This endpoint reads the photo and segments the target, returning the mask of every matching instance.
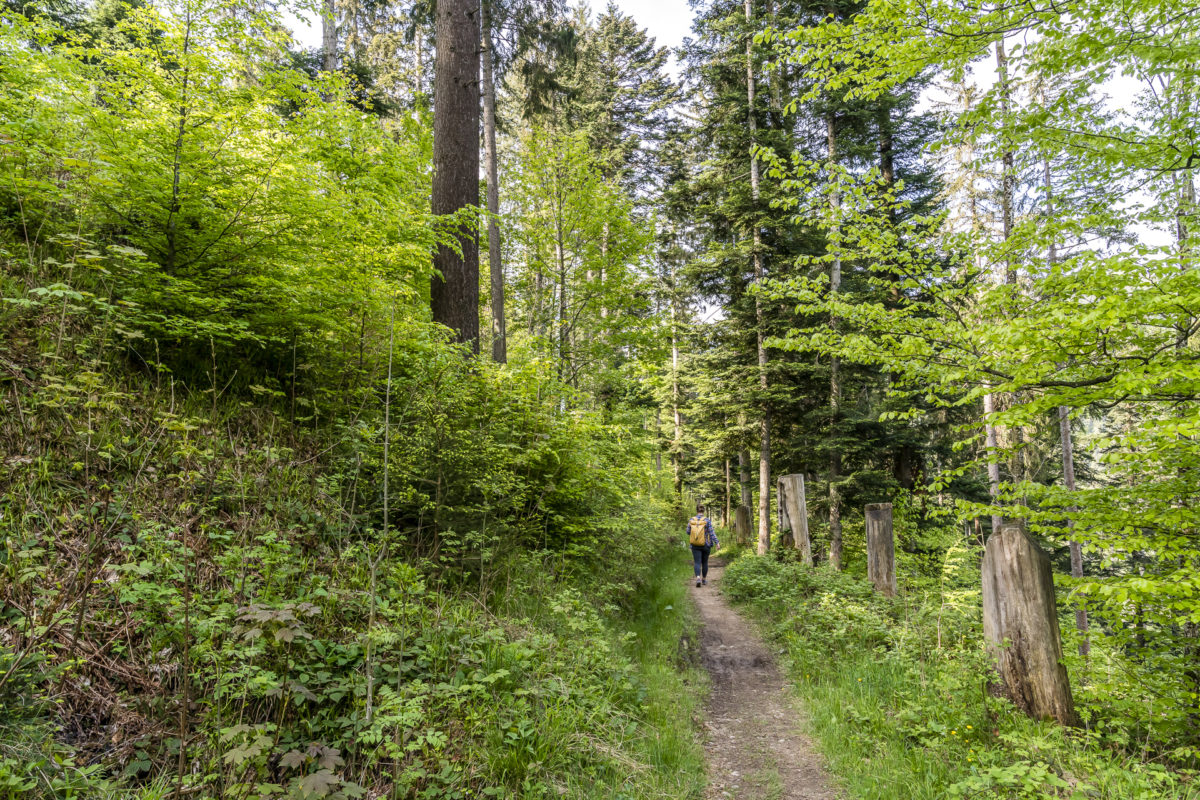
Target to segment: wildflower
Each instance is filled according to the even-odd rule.
[[[957,731],[955,730],[951,730],[951,735],[957,735]]]

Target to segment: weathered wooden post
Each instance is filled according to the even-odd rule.
[[[1023,522],[1003,524],[1001,531],[988,539],[982,566],[983,622],[986,643],[1008,695],[1019,708],[1032,717],[1040,719],[1051,718],[1066,726],[1077,723],[1068,676],[1062,661],[1063,655],[1050,560],[1027,534]]]
[[[897,595],[897,585],[893,530],[893,508],[891,503],[867,504],[865,511],[867,546],[868,577],[877,591],[889,598]]]
[[[735,536],[736,542],[740,545],[748,545],[750,539],[752,526],[751,511],[749,505],[739,505],[736,510],[734,525]]]
[[[804,477],[801,473],[782,476],[778,479],[778,496],[780,523],[781,529],[791,529],[795,548],[800,551],[801,559],[807,566],[812,566],[813,562],[808,524]]]

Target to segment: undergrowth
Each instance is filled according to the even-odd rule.
[[[686,715],[689,673],[677,671],[683,595],[654,579],[677,522],[672,508],[650,489],[647,449],[619,408],[564,407],[565,388],[534,359],[505,368],[468,360],[422,323],[397,321],[394,339],[366,326],[359,341],[306,342],[295,369],[249,383],[234,379],[248,364],[214,349],[207,367],[151,359],[154,348],[115,345],[88,303],[29,301],[0,313],[0,538],[0,798],[299,798],[683,798],[697,796],[700,760]],[[8,289],[25,295],[52,276],[26,272]],[[175,378],[178,371],[212,372],[207,388]],[[372,327],[389,323],[384,307],[364,305]]]
[[[1030,720],[1007,701],[992,696],[990,666],[984,655],[976,554],[966,547],[951,547],[936,581],[914,580],[896,601],[880,597],[862,577],[773,558],[741,557],[726,570],[723,588],[734,600],[748,605],[771,639],[784,648],[793,684],[806,703],[812,731],[831,769],[855,800],[974,798],[1153,800],[1200,798],[1194,772],[1144,747],[1130,721],[1121,719],[1108,686],[1101,693],[1076,684],[1076,701],[1088,724],[1077,731]],[[1126,686],[1127,694],[1136,695],[1138,687]],[[1073,661],[1073,679],[1082,672]],[[1105,658],[1093,648],[1093,660]]]

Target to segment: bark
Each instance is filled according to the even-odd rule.
[[[609,244],[611,233],[611,226],[610,221],[606,219],[603,224],[601,243],[601,264],[599,272],[599,278],[601,297],[603,297],[603,287],[606,278],[609,255]],[[606,304],[602,304],[600,308],[600,315],[601,319],[607,319],[609,311]]]
[[[425,94],[424,77],[424,40],[421,26],[419,24],[415,26],[414,45],[416,74],[415,97],[419,99]]]
[[[1184,171],[1179,179],[1179,196],[1176,213],[1176,236],[1181,270],[1185,272],[1193,268],[1193,245],[1188,224],[1188,218],[1196,213],[1196,197],[1194,177],[1191,171]],[[1178,327],[1176,347],[1181,352],[1189,347],[1190,332],[1194,316],[1186,313]]]
[[[1059,428],[1065,488],[1073,494],[1076,490],[1076,481],[1073,451],[1073,439],[1068,408],[1061,405],[1058,409]],[[1068,516],[1068,534],[1071,576],[1078,579],[1083,577],[1081,543],[1074,537],[1075,521],[1073,517]],[[1082,603],[1076,603],[1075,616],[1076,627],[1081,636],[1078,651],[1081,656],[1087,656],[1090,651],[1090,642],[1088,636],[1088,621],[1087,612]],[[1043,183],[1046,196],[1046,217],[1052,220],[1054,213],[1054,199],[1051,169],[1049,159],[1043,159]],[[1053,237],[1049,245],[1047,258],[1049,268],[1053,269],[1057,262],[1057,248]],[[1068,513],[1076,511],[1073,506]]]
[[[536,336],[543,337],[545,332],[540,329],[543,313],[542,309],[544,290],[544,278],[540,263],[537,263],[535,268],[533,301],[534,305],[529,318],[529,332],[531,337]]]
[[[1073,452],[1073,442],[1068,408],[1060,406],[1058,410],[1064,474],[1064,484],[1068,491],[1075,493],[1076,487]],[[1074,537],[1075,523],[1073,517],[1068,517],[1068,530],[1071,576],[1075,578],[1083,578],[1081,543]],[[1076,628],[1081,635],[1079,654],[1086,657],[1090,651],[1090,642],[1088,636],[1089,626],[1087,612],[1081,603],[1077,603],[1075,609]],[[1068,512],[1075,511],[1073,506]]]
[[[834,441],[840,420],[841,389],[840,370],[840,359],[834,355],[830,361],[830,405],[831,421],[830,426],[829,497],[830,565],[835,570],[840,569],[842,550],[841,499],[838,483],[840,479],[841,461],[840,449]],[[838,156],[836,145],[836,123],[833,113],[826,113],[827,146],[830,164],[836,167]],[[839,293],[841,280],[841,255],[835,255],[830,267],[830,290],[831,299]],[[840,192],[835,188],[830,197],[831,209],[834,219],[833,236],[837,237],[841,202]],[[836,315],[831,315],[829,325],[831,330],[836,331],[838,326]]]
[[[568,354],[568,331],[566,322],[567,314],[567,264],[565,254],[564,234],[562,222],[561,202],[555,217],[555,255],[557,270],[557,293],[556,322],[558,357],[558,377],[561,382],[564,378]]]
[[[736,510],[736,516],[734,525],[735,529],[735,538],[738,544],[743,546],[749,544],[752,527],[752,523],[751,506],[743,504],[738,506]]]
[[[995,410],[995,396],[991,393],[984,395],[985,445],[989,491],[992,504],[999,504],[999,464],[996,458],[996,451],[998,446],[996,428],[992,420],[992,416]],[[998,535],[1001,529],[1002,517],[997,513],[993,512],[991,516],[991,530],[992,536]]]
[[[725,474],[725,501],[723,521],[724,527],[729,528],[732,505],[731,476],[731,463],[728,457],[724,460]]]
[[[759,373],[759,387],[763,393],[763,408],[760,429],[758,536],[757,552],[763,556],[770,548],[770,411],[766,404],[765,394],[768,387],[767,374],[767,356],[764,341],[764,315],[761,296],[755,294],[756,344]],[[746,41],[747,77],[748,128],[752,147],[756,144],[755,85],[753,54],[753,36],[748,36]],[[753,236],[753,258],[755,282],[760,285],[764,279],[761,233],[756,217],[752,220]],[[753,202],[753,214],[757,215],[760,189],[759,184],[759,167],[756,155],[751,151],[750,158],[751,193]],[[744,0],[744,11],[747,24],[753,24],[752,0]]]
[[[1010,110],[1010,89],[1007,57],[1003,35],[996,43],[996,58],[998,77],[997,89],[999,94],[1002,116],[1002,181],[1001,196],[1002,234],[1006,246],[1012,231],[1013,195],[1013,155],[1007,133]],[[992,419],[998,407],[998,399],[994,393],[984,395],[985,439],[989,492],[993,505],[999,502],[1000,475],[997,454],[999,448],[998,431]],[[1005,284],[1016,287],[1017,277],[1011,256],[1005,252]],[[1000,515],[993,513],[991,520],[993,537],[1000,533],[1002,520]]]
[[[334,0],[322,0],[322,67],[324,71],[331,72],[337,69],[337,37],[336,10]]]
[[[507,363],[505,304],[505,285],[503,267],[501,259],[501,243],[498,217],[500,210],[496,140],[496,102],[494,56],[492,33],[491,2],[486,0],[481,5],[481,26],[483,37],[483,46],[481,55],[483,84],[483,132],[486,178],[486,197],[488,214],[488,245],[492,334],[492,356],[495,363]]]
[[[813,562],[808,522],[804,476],[800,474],[780,476],[777,494],[777,500],[780,511],[780,527],[791,531],[794,546],[799,552],[802,563],[812,567]]]
[[[672,459],[674,470],[674,489],[677,496],[682,494],[682,480],[680,459],[682,432],[682,422],[680,406],[679,369],[678,321],[677,298],[675,290],[675,273],[672,265],[671,274],[672,303],[671,312],[671,339],[672,357],[671,384],[674,433],[672,445]]]
[[[879,149],[881,178],[885,185],[892,187],[895,182],[894,149],[894,137],[890,112],[887,108],[882,108],[879,114]],[[895,217],[895,210],[889,208],[889,216]]]
[[[1003,146],[1002,155],[1002,180],[1001,203],[1003,236],[1006,247],[1011,235],[1013,226],[1013,203],[1015,179],[1014,168],[1014,158],[1011,141],[1007,133],[1010,122],[1011,106],[1011,91],[1005,42],[1003,36],[996,42],[996,58],[998,78],[997,88],[999,93],[1002,121],[1001,137]],[[1017,282],[1017,274],[1012,256],[1005,252],[1005,284],[1015,286]]]
[[[740,504],[749,507],[752,503],[752,492],[750,486],[749,465],[750,457],[748,449],[742,449],[738,455],[740,499]]]
[[[888,597],[895,597],[898,589],[895,567],[895,558],[893,528],[893,509],[890,503],[868,504],[865,509],[865,518],[867,543],[868,579],[873,585],[875,590]]]
[[[1025,713],[1037,719],[1053,719],[1064,725],[1078,724],[1069,681],[1064,665],[1053,581],[1049,559],[1027,535],[1021,523],[1007,525],[987,543],[982,569],[984,636],[1007,695]]]
[[[659,442],[659,445],[655,453],[655,468],[657,476],[657,487],[661,490],[661,475],[663,467],[662,460],[662,450],[661,446],[662,436],[662,415],[661,406],[655,410],[655,429],[656,437]]]
[[[435,215],[453,214],[466,206],[479,206],[479,154],[480,108],[479,96],[480,40],[479,4],[468,0],[442,0],[437,5],[436,32],[434,135],[434,167],[432,191],[432,210]],[[450,328],[456,340],[468,345],[473,354],[479,351],[479,292],[478,243],[472,231],[464,227],[456,233],[461,254],[445,244],[439,246],[433,263],[438,273],[431,279],[431,304],[433,320]]]

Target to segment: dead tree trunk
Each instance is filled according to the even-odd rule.
[[[744,546],[749,544],[752,527],[750,506],[744,504],[737,507],[734,525],[735,540],[739,545]]]
[[[868,578],[878,592],[888,597],[895,597],[898,589],[896,573],[893,528],[893,508],[891,503],[870,504],[865,507],[868,571]]]
[[[804,476],[800,474],[782,475],[778,480],[777,500],[780,511],[780,527],[791,531],[795,548],[799,551],[802,562],[809,566],[813,566],[813,561],[808,523]]]
[[[983,618],[985,640],[1007,695],[1023,711],[1036,719],[1053,719],[1064,725],[1077,724],[1068,675],[1062,661],[1063,655],[1052,574],[1049,559],[1030,538],[1021,523],[1003,524],[1000,534],[989,537],[982,566]]]

